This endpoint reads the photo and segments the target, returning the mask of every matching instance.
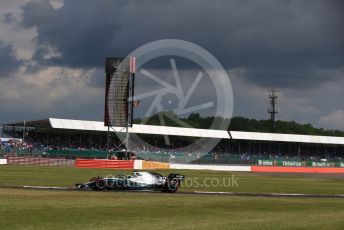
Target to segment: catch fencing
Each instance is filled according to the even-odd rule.
[[[75,165],[75,160],[71,159],[57,158],[35,157],[25,156],[20,157],[16,156],[11,156],[7,157],[7,164],[10,165],[25,165],[44,166],[55,166],[74,167]]]

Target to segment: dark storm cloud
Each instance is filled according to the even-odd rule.
[[[16,16],[15,18],[14,14],[10,13],[6,13],[3,18],[3,21],[7,24],[14,24],[16,21]]]
[[[12,47],[11,45],[7,45],[3,43],[0,40],[0,78],[4,77],[8,77],[12,72],[18,69],[21,63],[21,61],[16,58],[15,52]]]
[[[307,80],[313,78],[319,70],[342,68],[344,56],[344,40],[343,21],[344,4],[338,0],[297,0],[293,1],[285,0],[271,0],[263,1],[243,0],[229,1],[225,0],[211,1],[190,0],[186,1],[134,1],[122,0],[118,1],[106,0],[97,1],[91,0],[75,1],[67,0],[61,8],[55,9],[45,0],[29,2],[23,9],[23,17],[22,26],[27,27],[36,27],[38,34],[36,39],[38,47],[33,57],[42,65],[55,65],[73,67],[95,67],[102,68],[105,56],[124,56],[137,47],[151,41],[168,38],[182,39],[193,42],[205,48],[215,55],[226,68],[244,67],[247,71],[244,77],[253,82],[268,86],[291,87],[295,84],[299,87],[310,87],[318,85],[324,80],[331,81],[331,76],[318,76],[318,80],[312,81]],[[58,51],[60,57],[45,58],[49,47]]]
[[[66,1],[63,7],[56,10],[50,5],[48,1],[34,1],[27,4],[23,9],[23,26],[28,27],[36,26],[38,34],[36,39],[39,46],[33,57],[44,64],[64,66],[77,67],[97,67],[102,66],[106,55],[107,57],[114,53],[118,53],[116,47],[111,43],[114,39],[114,31],[119,29],[115,21],[116,9],[118,3],[113,5],[113,1]],[[61,53],[61,57],[47,59],[43,57],[48,53],[49,46]]]

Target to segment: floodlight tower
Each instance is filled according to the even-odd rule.
[[[268,113],[270,113],[271,125],[271,131],[274,132],[275,132],[275,124],[276,114],[279,113],[279,108],[277,106],[277,99],[278,97],[276,89],[272,89],[269,95],[270,101],[270,107],[268,109]]]

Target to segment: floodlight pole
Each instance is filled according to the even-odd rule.
[[[110,145],[110,124],[108,124],[107,137],[107,159],[109,159]]]
[[[125,150],[125,158],[128,158],[129,142],[129,129],[131,117],[132,105],[131,90],[132,92],[132,82],[131,78],[132,78],[131,74],[129,74],[128,85],[128,101],[127,110],[128,112],[126,126],[126,133]]]
[[[128,101],[128,113],[126,127],[126,142],[125,146],[126,158],[128,158],[129,145],[130,139],[129,127],[132,127],[133,113],[133,106],[134,84],[134,78],[135,74],[133,73],[131,74],[129,74],[129,89],[128,96],[129,94]]]
[[[26,128],[25,125],[26,127],[26,122],[24,119],[23,126],[23,136],[22,143],[26,142],[25,141],[25,132]]]
[[[271,116],[270,121],[271,119],[271,130],[274,134],[275,130],[275,124],[276,114],[279,113],[279,108],[277,106],[277,100],[278,96],[277,94],[276,89],[272,89],[270,95],[269,93],[270,103],[270,108],[268,110],[268,114],[269,112]]]
[[[131,105],[130,107],[131,102],[130,95],[131,95],[130,90],[131,92],[131,74],[129,74],[128,79],[128,86],[127,109],[126,129],[126,133],[125,148],[125,158],[129,157],[128,156],[129,142],[129,125],[130,117]]]
[[[129,142],[129,136],[128,125],[127,123],[126,130],[126,136],[125,151],[125,158],[129,157],[128,156]]]

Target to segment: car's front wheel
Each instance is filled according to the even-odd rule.
[[[95,180],[94,183],[94,190],[101,191],[102,191],[106,189],[106,183],[104,179],[99,178]]]

